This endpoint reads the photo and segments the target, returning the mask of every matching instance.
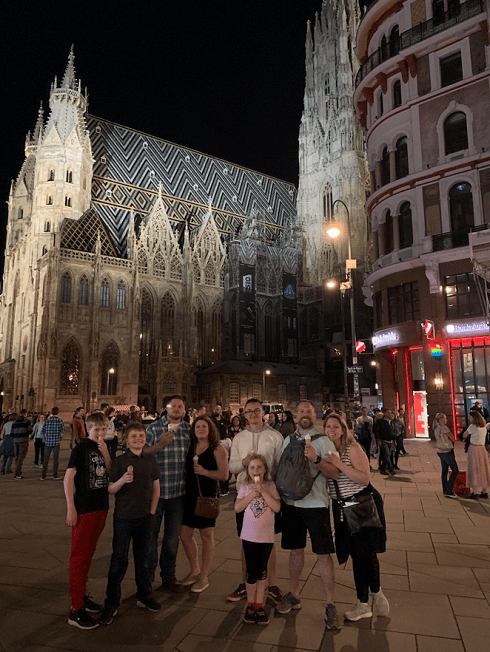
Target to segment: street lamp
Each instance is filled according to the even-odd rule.
[[[268,369],[267,369],[263,371],[263,400],[265,400],[266,382],[266,376],[269,376],[271,373],[272,372]]]
[[[352,258],[351,228],[350,221],[350,216],[348,208],[343,200],[337,198],[332,205],[332,213],[336,204],[341,204],[345,209],[347,218],[346,221],[346,231],[348,251],[348,258],[345,262],[346,266],[346,282],[340,284],[340,288],[343,297],[346,291],[350,291],[351,336],[352,354],[352,364],[357,365],[356,337],[355,326],[354,293],[352,270],[357,268],[357,260]],[[341,230],[333,218],[329,226],[326,231],[327,235],[333,239],[337,238],[341,234]],[[353,389],[354,401],[359,398],[359,378],[358,374],[353,374]],[[345,368],[345,380],[348,371]],[[347,362],[344,358],[344,367]]]
[[[106,395],[109,395],[110,383],[110,376],[114,374],[115,373],[115,369],[114,368],[110,368],[108,369],[107,378],[107,390]]]

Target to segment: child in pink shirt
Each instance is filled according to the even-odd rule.
[[[240,536],[242,542],[246,565],[246,573],[247,605],[244,617],[244,622],[250,624],[268,625],[269,621],[263,606],[264,594],[267,576],[267,566],[274,542],[274,514],[280,510],[280,498],[275,484],[269,480],[267,463],[264,457],[260,455],[254,455],[250,460],[247,471],[247,476],[241,484],[235,504],[235,509],[237,513],[244,511],[243,525]]]

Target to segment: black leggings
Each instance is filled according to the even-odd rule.
[[[353,571],[357,596],[358,600],[367,604],[369,597],[369,588],[374,594],[380,591],[380,569],[377,555],[363,539],[363,535],[355,535],[350,538],[350,552],[353,564]]]
[[[243,548],[246,564],[246,582],[249,584],[254,584],[258,581],[267,579],[267,568],[270,555],[273,547],[273,543],[259,543],[242,540]]]

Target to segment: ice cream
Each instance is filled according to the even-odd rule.
[[[305,443],[307,444],[311,444],[311,435],[307,434],[305,437]]]
[[[250,456],[253,456],[257,453],[255,452],[257,451],[253,450],[251,451],[250,452]]]
[[[256,475],[255,477],[254,475],[254,483],[257,484],[260,482],[260,476]]]
[[[198,463],[198,459],[199,459],[197,455],[194,455],[193,460],[194,464],[196,465]]]
[[[168,432],[170,432],[177,428],[178,426],[178,424],[173,423],[169,423],[168,426]]]

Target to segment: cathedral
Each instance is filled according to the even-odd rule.
[[[322,282],[332,268],[346,259],[344,249],[326,244],[322,229],[332,215],[331,206],[338,197],[348,202],[355,235],[355,256],[366,260],[366,227],[363,209],[368,177],[359,129],[352,110],[353,46],[357,14],[334,1],[325,2],[312,34],[309,25],[306,46],[307,68],[304,111],[300,129],[300,171],[299,198],[291,184],[87,114],[87,98],[76,75],[72,50],[62,79],[52,83],[46,117],[41,106],[34,129],[26,137],[24,164],[10,189],[4,275],[0,300],[0,398],[3,410],[46,410],[56,404],[65,416],[82,404],[90,411],[104,402],[126,409],[131,403],[158,411],[170,394],[183,393],[191,405],[223,403],[237,410],[251,395],[292,408],[299,398],[309,398],[319,406],[329,398],[324,379],[327,361],[324,331],[327,316],[339,309],[326,300]]]

